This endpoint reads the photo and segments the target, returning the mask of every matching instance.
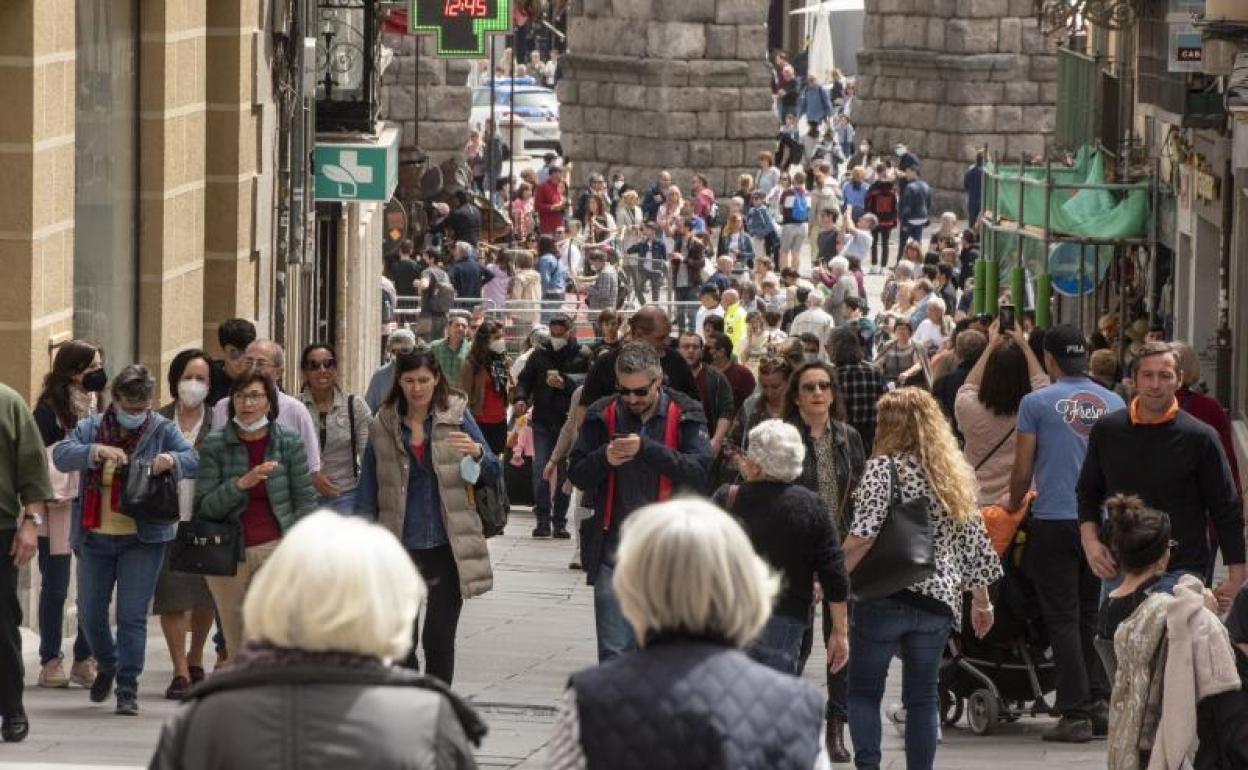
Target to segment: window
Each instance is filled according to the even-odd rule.
[[[136,359],[137,255],[136,249],[137,133],[137,21],[135,0],[77,0],[76,32],[77,38],[75,234],[74,269],[74,335],[105,347],[111,372]]]

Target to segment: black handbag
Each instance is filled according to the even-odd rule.
[[[171,571],[188,574],[218,576],[234,576],[237,571],[239,553],[240,525],[236,522],[220,522],[196,518],[178,523],[177,533],[169,548],[169,565]]]
[[[475,487],[469,486],[470,494],[474,499],[475,508],[481,520],[484,537],[490,538],[503,534],[509,517],[510,505],[507,486],[502,474],[493,484],[484,484]]]
[[[929,513],[929,501],[923,496],[903,502],[895,461],[889,457],[891,496],[887,516],[870,548],[850,575],[851,592],[854,600],[865,601],[888,597],[930,577],[935,571],[934,542]]]
[[[118,468],[117,479],[121,485],[120,512],[133,518],[138,522],[159,525],[168,525],[179,521],[180,511],[177,474],[172,470],[157,474],[152,472],[152,461],[135,460]]]

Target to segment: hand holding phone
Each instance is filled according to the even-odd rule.
[[[1001,304],[999,307],[999,316],[1000,328],[1002,332],[1007,334],[1012,332],[1016,326],[1015,307],[1011,304]]]

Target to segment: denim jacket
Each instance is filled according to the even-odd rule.
[[[63,472],[81,471],[82,475],[78,497],[73,502],[71,522],[70,545],[76,549],[82,544],[87,533],[82,526],[82,508],[88,476],[85,472],[97,467],[92,455],[103,414],[97,414],[80,420],[77,427],[53,448],[53,460],[56,467]],[[168,453],[174,458],[176,465],[174,471],[180,479],[195,478],[198,468],[198,453],[183,437],[174,422],[152,410],[148,428],[140,439],[131,459],[151,461],[159,454]],[[146,543],[163,543],[174,539],[177,524],[160,525],[136,521],[138,541]]]
[[[537,269],[541,277],[543,294],[561,292],[565,291],[569,278],[567,270],[554,254],[543,254],[538,258]]]

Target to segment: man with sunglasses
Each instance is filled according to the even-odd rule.
[[[683,492],[706,494],[712,457],[706,422],[701,405],[695,399],[663,385],[663,372],[657,352],[646,341],[625,344],[613,362],[616,393],[599,399],[589,407],[579,435],[569,457],[569,479],[594,502],[594,515],[581,524],[582,560],[589,584],[593,585],[599,662],[609,660],[636,648],[636,640],[613,591],[612,580],[621,525],[634,510]]]
[[[252,322],[241,318],[231,318],[218,325],[217,334],[219,345],[223,353],[222,359],[212,361],[210,376],[210,390],[205,402],[210,408],[229,394],[233,381],[249,368],[244,359],[245,350],[257,338],[256,328]]]

